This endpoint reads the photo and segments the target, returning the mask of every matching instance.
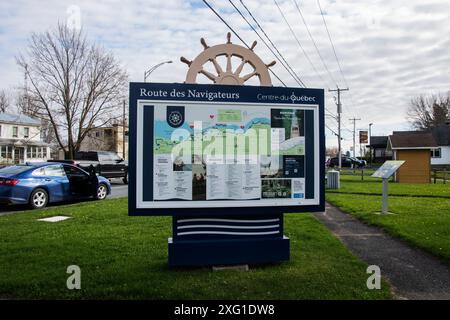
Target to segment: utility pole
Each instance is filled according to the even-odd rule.
[[[369,126],[369,142],[368,140],[369,144],[369,162],[371,168],[372,166],[372,153],[371,136],[371,128],[373,124],[374,123],[370,123]]]
[[[356,157],[356,121],[360,121],[362,119],[358,118],[353,118],[348,120],[353,121],[353,157]]]
[[[122,125],[123,123],[122,130],[122,137],[123,141],[122,143],[123,155],[123,159],[127,158],[126,157],[126,139],[125,141],[126,133],[126,103],[124,99],[123,102],[123,112]]]
[[[330,89],[327,91],[332,92],[337,92],[338,98],[337,107],[337,111],[338,131],[338,166],[340,171],[342,167],[342,159],[341,140],[342,140],[341,135],[341,115],[342,111],[341,96],[341,92],[344,91],[349,91],[349,88],[342,89],[338,87],[336,88],[338,89]]]

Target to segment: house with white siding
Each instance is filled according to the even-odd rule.
[[[22,114],[13,114],[0,112],[0,165],[5,165],[29,162],[40,162],[50,160],[50,145],[41,140],[41,121]]]
[[[434,138],[437,144],[437,147],[431,150],[431,165],[434,167],[446,167],[450,168],[450,123],[443,125],[439,126],[431,130]]]

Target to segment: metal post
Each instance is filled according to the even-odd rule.
[[[370,123],[369,126],[369,136],[368,140],[369,144],[369,165],[371,169],[372,166],[372,153],[371,136],[371,128],[373,124],[374,123]]]
[[[170,59],[169,61],[165,61],[158,64],[152,67],[148,70],[144,72],[144,82],[146,82],[148,77],[149,77],[151,73],[159,67],[165,64],[169,64],[173,62]]]
[[[122,130],[123,130],[122,135],[122,139],[123,139],[122,143],[123,159],[127,158],[126,157],[125,139],[126,135],[125,133],[126,129],[126,104],[124,99],[123,104],[123,120],[122,118],[123,123]]]
[[[353,122],[353,157],[356,158],[356,121],[362,120],[359,118],[348,119]]]
[[[341,140],[341,106],[339,101],[338,104],[338,167],[340,171],[342,167],[342,159]]]
[[[387,214],[388,212],[388,180],[387,178],[383,178],[382,181],[382,214]]]

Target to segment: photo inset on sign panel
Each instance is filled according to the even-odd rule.
[[[193,164],[192,167],[192,200],[197,201],[202,200],[206,200],[206,165],[203,163],[199,164]]]
[[[280,155],[303,155],[305,151],[304,122],[304,110],[284,109],[271,109],[271,123],[272,153],[274,148],[278,151]]]
[[[277,155],[278,156],[271,156],[261,155],[260,158],[260,162],[261,178],[282,178],[283,176],[283,166],[282,157]]]
[[[292,190],[291,192],[292,184],[292,179],[262,179],[262,198],[291,198]]]

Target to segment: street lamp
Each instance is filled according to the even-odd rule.
[[[155,65],[148,70],[144,72],[144,81],[145,83],[148,77],[149,77],[151,73],[159,67],[165,64],[169,64],[173,62],[170,59],[169,61],[165,61],[160,63],[156,65]]]
[[[369,147],[370,145],[369,150],[369,164],[371,168],[372,166],[372,154],[371,137],[371,128],[373,124],[374,123],[370,123],[369,126]]]

